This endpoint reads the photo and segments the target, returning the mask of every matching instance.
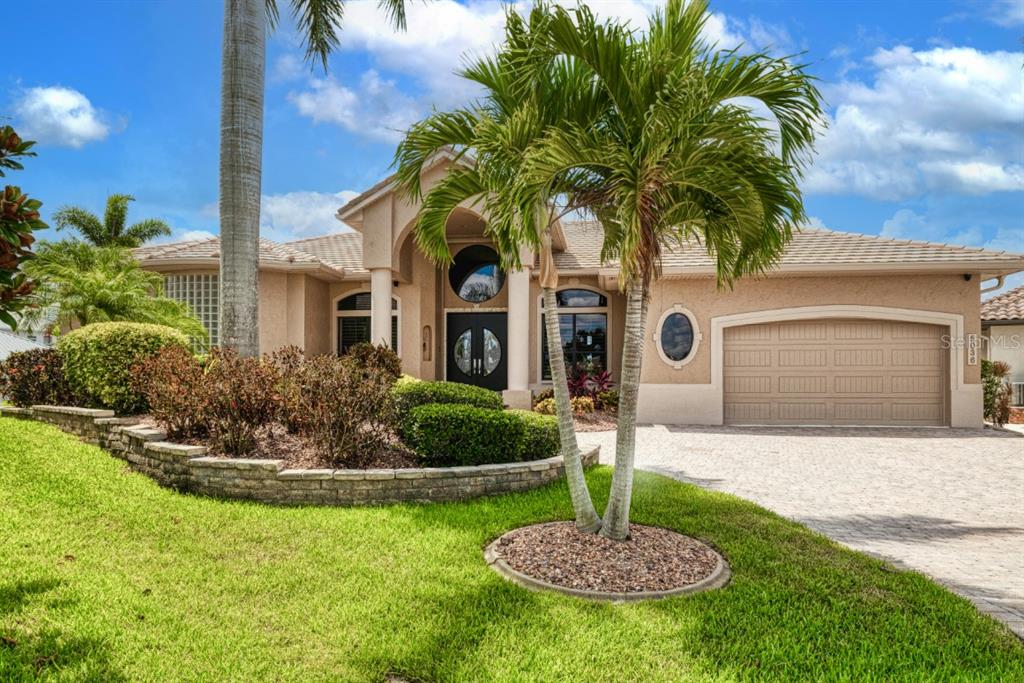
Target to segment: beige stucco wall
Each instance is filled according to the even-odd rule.
[[[1016,324],[1014,325],[996,325],[986,326],[983,332],[984,338],[985,357],[991,360],[1006,362],[1010,367],[1010,381],[1015,382],[1024,382],[1024,324]]]
[[[304,297],[303,301],[304,311],[303,340],[305,352],[310,355],[321,354],[330,354],[333,350],[331,332],[331,325],[333,321],[333,311],[329,284],[313,277],[305,276]]]
[[[979,286],[977,278],[967,281],[960,275],[890,276],[874,275],[857,277],[773,277],[739,280],[732,290],[718,290],[713,280],[663,280],[655,284],[651,296],[642,381],[646,383],[675,383],[700,384],[711,382],[711,345],[708,340],[712,317],[754,311],[829,304],[855,304],[963,314],[967,334],[980,334]],[[677,371],[661,360],[653,339],[660,316],[677,303],[692,311],[703,337],[692,360]],[[980,377],[978,365],[965,365],[964,376],[966,383],[977,383]]]
[[[259,291],[258,320],[260,349],[261,353],[267,353],[289,344],[288,323],[288,274],[279,272],[261,271],[259,275]]]

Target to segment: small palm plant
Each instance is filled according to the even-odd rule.
[[[102,220],[88,210],[75,206],[65,206],[57,211],[53,218],[58,230],[68,228],[78,231],[85,240],[98,247],[116,247],[133,248],[157,237],[171,235],[171,229],[164,221],[157,219],[146,219],[127,226],[128,203],[135,200],[133,196],[126,194],[112,194],[107,199],[105,212]]]
[[[555,7],[547,27],[548,45],[528,56],[543,63],[578,62],[589,72],[593,86],[606,94],[609,105],[595,125],[583,126],[571,121],[549,127],[541,140],[528,148],[522,177],[524,202],[549,197],[553,189],[565,188],[565,175],[573,172],[588,179],[583,193],[568,187],[569,196],[598,219],[604,230],[602,260],[619,263],[619,282],[626,295],[626,319],[619,393],[619,418],[612,486],[600,533],[617,541],[628,537],[638,397],[651,282],[659,276],[663,247],[688,243],[701,244],[714,259],[719,287],[745,275],[764,272],[778,260],[793,228],[806,219],[798,184],[823,118],[820,94],[801,66],[765,53],[742,54],[717,50],[700,36],[709,16],[705,0],[670,0],[664,10],[654,13],[643,35],[614,22],[599,22],[584,5],[573,11]],[[758,100],[774,116],[779,132],[771,131],[743,101]]]
[[[556,295],[558,275],[551,257],[551,232],[561,215],[573,207],[556,208],[549,200],[562,190],[556,187],[549,196],[537,197],[524,209],[538,220],[523,220],[517,177],[524,172],[525,151],[553,124],[569,120],[586,127],[602,109],[603,94],[589,86],[588,74],[571,64],[541,64],[539,73],[532,73],[533,65],[525,58],[538,39],[549,16],[540,6],[532,11],[528,21],[513,11],[507,12],[505,49],[495,56],[476,59],[461,74],[484,88],[485,94],[474,106],[447,112],[437,112],[412,127],[398,148],[395,159],[398,179],[408,196],[423,201],[412,233],[420,249],[437,264],[448,265],[453,261],[446,234],[448,216],[461,205],[477,203],[487,218],[486,227],[506,268],[520,269],[523,246],[542,254],[540,280],[546,312],[545,322],[561,448],[578,529],[595,533],[601,525],[586,484],[574,427],[564,358],[561,347]],[[446,149],[461,157],[472,154],[470,163],[453,166],[439,183],[424,194],[420,181],[425,165]]]

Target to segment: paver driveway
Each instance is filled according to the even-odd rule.
[[[1024,638],[1024,439],[1020,435],[990,430],[847,428],[762,428],[645,426],[638,428],[637,467],[747,498],[851,547],[925,573],[971,600],[982,610],[1005,622]],[[614,460],[614,432],[580,434],[580,444],[600,444],[602,463]]]

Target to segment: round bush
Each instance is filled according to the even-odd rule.
[[[416,452],[426,466],[473,465],[518,461],[522,459],[526,430],[525,421],[513,412],[455,404],[427,404],[412,408],[403,429],[406,445]]]
[[[537,460],[552,457],[560,452],[560,439],[557,420],[554,416],[541,414],[526,410],[510,410],[508,412],[518,417],[524,424],[525,429],[521,460]]]
[[[126,414],[141,412],[146,409],[146,400],[132,380],[132,367],[166,347],[176,345],[188,350],[189,341],[187,336],[173,328],[152,324],[121,322],[107,322],[87,325],[63,335],[57,344],[64,361],[64,372],[73,391],[95,404]]]
[[[27,407],[34,405],[75,405],[75,397],[64,375],[62,357],[56,349],[32,349],[25,351],[11,353],[4,362],[0,364],[0,394],[16,406]]]
[[[404,420],[413,408],[427,404],[459,404],[500,411],[504,407],[501,395],[497,392],[471,385],[452,382],[433,381],[399,383],[393,388],[399,420]]]

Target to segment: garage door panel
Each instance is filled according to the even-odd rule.
[[[884,321],[838,320],[815,320],[755,325],[726,329],[724,341],[724,418],[728,424],[850,424],[945,425],[948,387],[947,371],[948,353],[941,348],[942,327],[922,324]]]

